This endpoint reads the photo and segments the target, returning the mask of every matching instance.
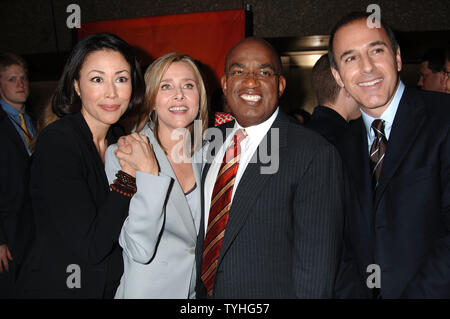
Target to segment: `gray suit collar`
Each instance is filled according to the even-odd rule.
[[[148,136],[150,142],[153,146],[154,152],[159,165],[160,173],[161,174],[171,177],[174,181],[173,185],[172,194],[176,200],[173,203],[178,213],[180,218],[195,242],[199,227],[199,225],[195,225],[194,218],[184,193],[180,185],[163,149],[159,144],[153,132],[150,127],[152,127],[151,125],[147,125],[140,133],[144,135]],[[201,171],[201,163],[193,163],[193,169],[197,185],[197,187],[200,187]],[[194,155],[196,158],[197,154]],[[201,150],[199,151],[201,155]]]

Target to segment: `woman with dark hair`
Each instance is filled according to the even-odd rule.
[[[60,119],[46,127],[38,138],[30,169],[30,188],[36,231],[34,245],[19,280],[21,296],[29,298],[112,298],[117,287],[123,271],[123,263],[118,239],[122,225],[126,217],[132,192],[124,192],[130,185],[125,177],[117,179],[114,189],[110,190],[104,168],[104,155],[109,144],[115,143],[121,131],[114,126],[127,110],[141,107],[145,89],[144,81],[132,49],[126,42],[113,34],[95,34],[81,40],[74,48],[66,64],[52,101],[52,110]]]

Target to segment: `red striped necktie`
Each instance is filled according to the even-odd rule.
[[[247,136],[245,130],[239,129],[235,134],[225,152],[214,187],[211,198],[211,202],[207,229],[203,249],[203,258],[201,270],[201,277],[205,285],[208,295],[212,296],[214,281],[217,269],[218,261],[224,237],[226,225],[228,220],[231,203],[232,193],[236,175],[238,170],[241,150],[240,142]]]

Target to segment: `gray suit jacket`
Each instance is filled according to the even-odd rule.
[[[213,298],[332,298],[343,234],[342,168],[340,158],[334,147],[317,134],[291,121],[281,110],[271,128],[257,149],[258,154],[265,139],[269,143],[268,152],[274,147],[279,147],[279,168],[274,174],[261,174],[262,161],[258,160],[254,163],[249,163],[237,187],[232,204],[220,253],[213,294]],[[196,250],[197,264],[197,298],[206,298],[206,292],[200,276],[204,236],[204,222],[202,217]],[[279,144],[271,142],[274,127],[279,130]],[[203,184],[210,166],[207,162],[202,177]],[[234,126],[234,121],[220,126],[224,128]]]
[[[140,133],[148,137],[153,147],[160,169],[159,175],[156,176],[138,171],[136,176],[137,192],[130,201],[129,215],[125,221],[121,232],[119,242],[123,249],[124,272],[118,289],[115,298],[195,298],[195,248],[200,220],[200,211],[191,211],[182,189],[163,150],[158,143],[150,128],[146,126]],[[114,152],[118,147],[114,144],[108,148],[106,155],[106,170],[109,182],[112,183],[120,166]],[[194,154],[193,167],[197,185],[193,195],[200,199],[201,150]]]

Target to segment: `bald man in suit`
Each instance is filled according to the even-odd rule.
[[[224,143],[211,142],[207,157],[211,154],[214,160],[207,162],[202,174],[203,198],[203,210],[196,250],[197,264],[197,298],[332,298],[343,234],[343,217],[341,161],[335,148],[320,136],[296,123],[279,109],[278,100],[285,88],[286,80],[281,74],[281,62],[276,52],[266,41],[256,38],[246,38],[233,47],[227,55],[224,75],[221,80],[223,92],[236,120],[218,127],[225,137]],[[265,161],[265,155],[268,149],[271,156],[271,162]],[[230,182],[222,182],[228,177]]]

